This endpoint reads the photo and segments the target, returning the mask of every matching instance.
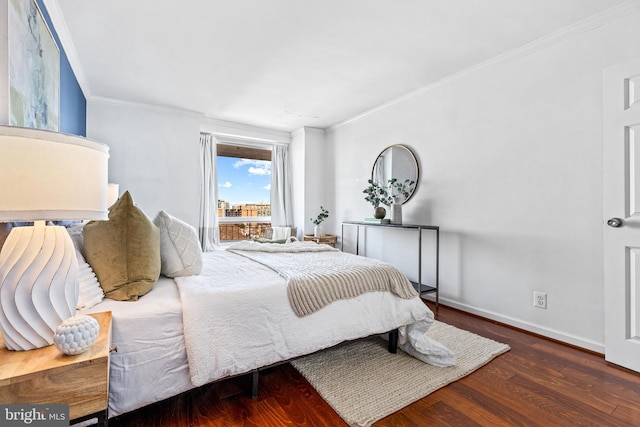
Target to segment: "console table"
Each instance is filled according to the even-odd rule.
[[[359,255],[359,240],[360,227],[381,227],[394,229],[413,230],[418,232],[418,282],[412,282],[419,292],[420,296],[431,293],[435,293],[435,299],[436,309],[439,305],[439,227],[430,225],[402,224],[396,224],[380,223],[361,221],[347,221],[342,222],[341,237],[341,243],[344,247],[344,226],[353,226],[357,227],[356,234],[356,255]],[[431,231],[435,233],[435,258],[435,282],[433,287],[422,283],[422,238],[423,230]]]

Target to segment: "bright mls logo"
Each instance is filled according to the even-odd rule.
[[[24,426],[69,427],[69,405],[62,404],[42,405],[16,404],[2,404],[0,407],[0,426]]]

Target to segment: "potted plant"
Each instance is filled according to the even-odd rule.
[[[401,205],[410,195],[415,185],[415,181],[408,179],[400,181],[396,178],[392,178],[388,180],[387,185],[383,186],[371,179],[368,180],[369,186],[362,192],[366,194],[365,200],[371,203],[375,209],[374,214],[374,218],[381,219],[386,216],[386,209],[380,206],[381,203],[386,205],[391,206],[393,214],[392,223],[401,223]]]
[[[326,219],[327,219],[329,215],[329,211],[323,208],[323,206],[320,206],[320,212],[316,218],[310,218],[311,221],[315,224],[314,231],[314,237],[321,237],[322,233],[321,227],[321,223]]]
[[[385,186],[381,186],[376,182],[369,178],[368,183],[369,185],[363,191],[366,195],[364,199],[373,205],[374,209],[374,217],[378,219],[384,218],[386,214],[386,209],[379,204],[381,203],[390,205],[392,201],[392,197],[390,193]]]

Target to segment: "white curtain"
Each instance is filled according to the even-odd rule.
[[[216,163],[216,142],[213,136],[205,133],[200,133],[201,183],[200,211],[199,228],[199,237],[203,251],[212,251],[219,247],[220,242],[218,218]]]
[[[272,167],[271,190],[271,221],[273,226],[293,226],[293,216],[291,196],[291,174],[289,164],[288,147],[285,145],[274,145],[272,152]]]

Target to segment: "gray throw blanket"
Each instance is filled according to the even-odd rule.
[[[294,312],[299,317],[306,316],[337,300],[352,298],[367,292],[378,291],[391,292],[403,299],[409,299],[418,295],[406,277],[392,265],[381,261],[338,251],[326,245],[318,245],[314,243],[264,244],[252,242],[243,242],[232,246],[228,250],[256,261],[274,270],[288,282],[287,290],[289,301]]]

